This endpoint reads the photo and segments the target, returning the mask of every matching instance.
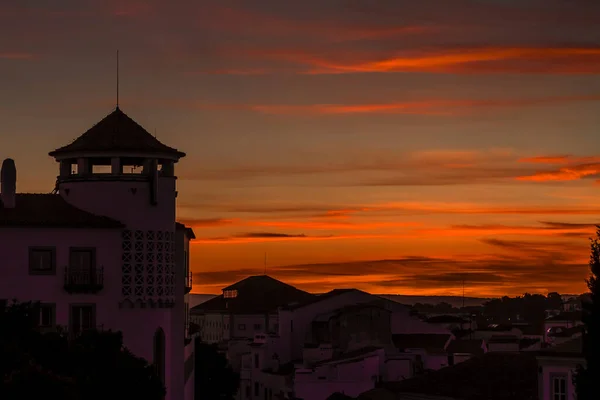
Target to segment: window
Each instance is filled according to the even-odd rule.
[[[247,385],[245,388],[246,388],[245,392],[245,396],[248,400],[249,399],[251,398],[251,387]]]
[[[55,304],[45,304],[41,303],[39,307],[40,317],[39,322],[39,326],[43,328],[47,328],[55,326]]]
[[[30,274],[45,275],[54,275],[56,272],[56,249],[53,247],[32,247],[29,251],[29,268]]]
[[[551,400],[568,400],[567,393],[567,375],[555,375],[551,377]]]
[[[95,248],[70,248],[70,267],[82,271],[88,271],[95,267]]]
[[[254,354],[254,366],[255,368],[259,368],[259,356],[258,354]]]
[[[238,293],[238,291],[236,290],[225,290],[223,293],[224,298],[233,298],[237,297]]]
[[[254,396],[259,396],[259,384],[258,382],[254,382]]]
[[[290,321],[290,332],[293,332],[293,321],[294,320]]]
[[[246,330],[246,325],[244,324],[238,324],[238,330],[242,331]]]
[[[261,324],[254,324],[254,330],[261,330]]]
[[[72,305],[71,308],[69,329],[71,333],[75,335],[80,333],[85,330],[90,329],[96,329],[96,314],[95,305],[91,304],[85,305]]]

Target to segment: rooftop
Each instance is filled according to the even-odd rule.
[[[72,153],[118,153],[127,152],[139,154],[151,154],[167,156],[178,158],[184,157],[185,153],[181,152],[162,143],[140,125],[123,112],[118,107],[112,112],[68,145],[59,148],[49,153],[50,156],[55,157],[67,156]]]
[[[0,198],[0,226],[5,227],[50,227],[73,228],[121,228],[125,226],[120,222],[107,217],[95,215],[77,208],[71,205],[63,199],[61,195],[57,194],[16,194],[15,204],[15,208],[5,208]]]
[[[484,355],[484,343],[483,339],[464,339],[462,340],[452,340],[448,345],[446,349],[448,353],[457,354],[461,354]]]
[[[557,315],[552,316],[548,317],[545,321],[552,322],[552,321],[556,322],[561,321],[581,321],[582,316],[582,312],[580,311],[575,311],[571,312],[563,312]]]
[[[581,336],[577,338],[573,339],[555,346],[541,350],[536,353],[538,356],[551,357],[578,357],[582,356],[582,350],[583,340]]]
[[[361,293],[367,293],[357,289],[351,288],[345,288],[343,289],[334,289],[326,293],[318,295],[313,295],[314,297],[303,302],[299,302],[294,304],[289,304],[284,308],[288,310],[293,310],[314,304],[331,298],[337,296],[352,292]]]
[[[383,386],[395,393],[406,392],[453,397],[464,400],[532,400],[537,399],[537,363],[534,355],[530,353],[507,353],[495,352],[476,357],[452,366],[446,367],[422,376],[398,382],[383,383]]]
[[[440,316],[435,316],[427,318],[425,322],[432,323],[460,323],[460,324],[469,322],[469,321],[459,316],[453,315],[438,315]]]
[[[290,303],[299,302],[303,302],[311,300],[315,295],[306,292],[266,275],[259,275],[255,276],[251,276],[225,288],[222,290],[238,290],[237,296],[233,298],[226,298],[222,295],[213,298],[192,308],[192,313],[222,313],[245,314],[261,314],[267,312],[275,312],[280,307]]]
[[[430,334],[417,333],[413,334],[392,334],[392,340],[396,348],[404,351],[408,349],[424,349],[428,352],[433,353],[445,352],[446,345],[451,337],[451,334]]]

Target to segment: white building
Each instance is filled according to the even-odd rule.
[[[582,340],[581,337],[569,341],[539,352],[537,355],[539,374],[538,375],[538,396],[539,400],[576,400],[575,393],[575,388],[573,384],[573,377],[578,365],[585,365],[585,361],[582,354]]]
[[[44,194],[16,193],[16,167],[11,159],[2,164],[0,215],[0,249],[1,259],[0,298],[42,302],[40,324],[50,328],[57,325],[65,326],[70,333],[75,334],[90,328],[122,330],[125,345],[135,354],[154,364],[167,388],[167,400],[192,399],[193,392],[193,344],[187,338],[188,293],[191,289],[189,270],[189,240],[194,237],[192,230],[176,224],[176,179],[174,166],[185,154],[161,143],[118,108],[74,141],[49,153],[60,164],[54,193]]]

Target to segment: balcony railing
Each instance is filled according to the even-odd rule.
[[[189,272],[186,277],[185,282],[185,294],[189,293],[192,289],[192,274],[193,273]]]
[[[71,267],[66,265],[65,269],[64,282],[64,289],[69,293],[96,293],[103,289],[104,270],[103,266],[91,268]]]

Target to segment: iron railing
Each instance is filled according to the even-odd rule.
[[[79,267],[65,266],[64,285],[65,290],[70,293],[96,293],[103,289],[104,285],[103,281],[104,279],[104,266],[97,267],[85,268]]]

